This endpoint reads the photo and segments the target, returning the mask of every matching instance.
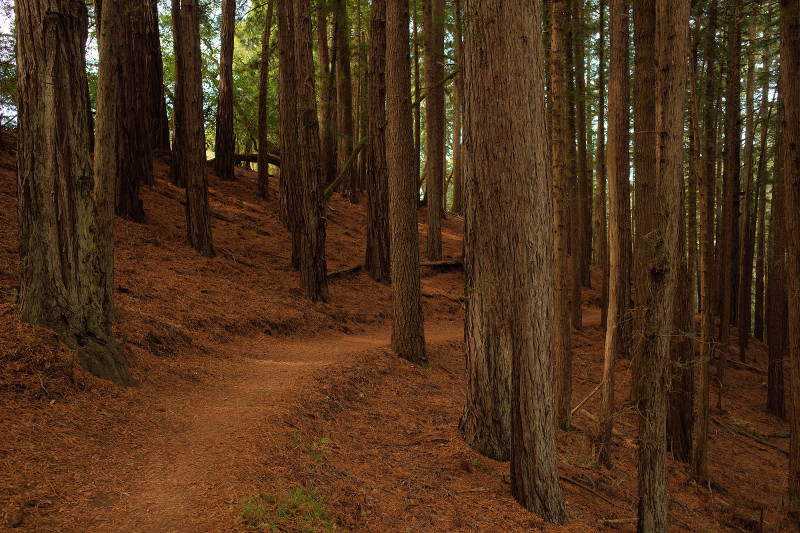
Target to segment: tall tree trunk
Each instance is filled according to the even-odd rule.
[[[389,180],[389,212],[393,314],[392,347],[399,356],[421,365],[427,360],[425,347],[419,264],[419,238],[417,226],[418,182],[409,165],[413,158],[412,103],[410,89],[411,76],[409,42],[409,3],[405,0],[387,0],[387,58],[386,71],[387,93],[387,164]]]
[[[299,179],[299,163],[296,151],[298,125],[297,120],[297,83],[295,51],[295,18],[293,4],[290,0],[278,0],[277,8],[278,26],[279,82],[279,113],[281,161],[279,186],[280,204],[280,217],[293,236],[295,232],[292,223],[296,209],[295,193]],[[299,252],[294,245],[298,244],[293,238],[291,262],[295,268],[299,268]]]
[[[601,328],[605,329],[606,325],[608,306],[609,263],[608,258],[608,240],[606,206],[606,174],[605,101],[605,30],[604,26],[605,6],[604,0],[600,0],[599,11],[598,73],[598,125],[596,159],[597,168],[596,177],[594,216],[595,225],[594,236],[594,256],[596,266],[602,270],[601,293]]]
[[[115,314],[113,287],[113,199],[116,170],[115,109],[119,79],[108,70],[114,66],[110,61],[112,26],[122,22],[116,5],[105,9],[100,29],[97,124],[98,130],[98,151],[94,174],[90,157],[84,44],[88,19],[86,4],[77,0],[18,0],[15,5],[17,48],[17,101],[18,117],[17,186],[21,273],[18,300],[18,312],[22,320],[57,331],[68,346],[75,350],[79,363],[95,375],[125,385],[133,384],[122,347],[112,338],[110,320]]]
[[[330,0],[323,0],[317,3],[317,41],[319,72],[319,84],[321,96],[320,115],[321,156],[325,181],[328,185],[336,179],[337,171],[337,157],[336,124],[337,119],[336,106],[336,60],[335,45],[332,51],[329,45],[329,29],[328,20],[330,8]]]
[[[788,485],[791,510],[796,519],[800,514],[800,319],[800,241],[797,237],[800,233],[800,2],[796,0],[781,0],[780,5],[780,88],[782,107],[782,118],[781,170],[785,191],[786,234],[793,237],[787,239],[787,259],[786,264],[788,287],[788,316],[793,317],[789,322],[788,336],[790,379],[790,440]]]
[[[444,84],[440,83],[444,77],[444,0],[423,0],[424,59],[425,73],[426,151],[426,186],[428,222],[427,229],[426,256],[429,260],[436,261],[442,258],[441,224],[443,191],[445,168],[445,109]]]
[[[269,179],[268,144],[267,127],[267,98],[269,82],[270,48],[270,39],[272,32],[272,23],[274,7],[274,0],[269,0],[266,13],[266,21],[263,33],[260,62],[258,105],[258,159],[257,163],[258,179],[258,195],[265,200],[269,198],[269,189],[268,185]]]
[[[652,234],[644,237],[652,246],[637,249],[638,259],[648,266],[643,282],[650,287],[640,359],[634,370],[638,382],[637,405],[639,416],[639,499],[637,531],[650,533],[667,532],[666,449],[665,442],[668,365],[674,318],[673,311],[676,283],[684,262],[680,253],[679,226],[683,224],[683,136],[686,78],[686,60],[689,50],[689,26],[690,0],[655,0],[655,58],[658,62],[655,78],[656,149],[655,186],[651,193],[660,200],[653,203],[641,195],[642,206],[652,206],[653,210],[640,216],[657,218]]]
[[[163,80],[163,64],[159,25],[158,1],[152,0],[147,0],[147,10],[145,16],[145,34],[147,65],[148,95],[149,108],[147,113],[149,126],[149,132],[152,149],[162,152],[169,152],[170,148],[169,130]]]
[[[199,9],[197,0],[182,0],[181,17],[183,43],[182,46],[185,84],[184,88],[183,117],[184,134],[181,139],[186,142],[181,149],[181,175],[186,177],[186,201],[187,232],[189,244],[204,256],[211,257],[215,255],[212,241],[210,212],[207,185],[206,156],[203,111],[202,68],[199,27]]]
[[[580,268],[581,282],[584,287],[591,287],[590,269],[592,249],[592,221],[591,204],[592,178],[588,160],[587,141],[586,92],[585,42],[586,32],[584,17],[584,0],[573,0],[573,39],[575,63],[576,98],[577,142],[578,153],[577,166],[578,186],[577,190],[578,198],[581,239],[581,248],[578,255]]]
[[[235,179],[233,158],[234,150],[233,114],[233,61],[236,0],[222,0],[221,32],[220,41],[221,47],[219,69],[218,104],[217,110],[216,123],[214,170],[217,176],[224,180],[231,180]]]
[[[453,199],[451,211],[459,215],[463,213],[463,171],[461,138],[462,132],[463,72],[463,66],[461,6],[461,0],[453,0],[454,18],[453,35],[456,67],[460,71],[455,77],[453,83],[453,163],[452,175],[453,183]]]
[[[766,315],[768,352],[767,401],[767,411],[784,419],[786,415],[784,385],[784,354],[787,350],[787,317],[788,307],[786,284],[787,283],[785,254],[786,248],[786,227],[784,223],[785,201],[784,185],[781,179],[775,179],[772,190],[769,259],[769,271],[767,293],[767,317]],[[780,178],[782,162],[781,151],[782,139],[779,138],[776,166],[776,174]],[[783,109],[779,109],[779,116],[782,117]],[[779,92],[779,104],[782,96]]]
[[[611,0],[609,33],[611,47],[609,73],[608,127],[608,141],[606,154],[608,174],[609,216],[608,245],[609,259],[609,294],[602,389],[602,405],[599,426],[598,458],[601,463],[610,464],[611,439],[613,428],[614,402],[614,360],[626,353],[625,345],[627,341],[623,325],[629,302],[629,263],[626,264],[627,254],[625,249],[630,243],[630,211],[629,196],[623,182],[627,182],[629,173],[628,108],[629,79],[627,55],[629,29],[628,24],[628,3],[624,0]]]
[[[567,218],[570,243],[571,266],[570,273],[571,293],[569,309],[571,325],[578,331],[582,331],[582,304],[581,291],[582,287],[581,256],[583,245],[583,228],[585,224],[581,203],[581,184],[579,179],[578,168],[577,126],[576,117],[577,102],[575,72],[575,36],[577,23],[574,16],[575,4],[580,0],[568,0],[566,17],[568,21],[564,43],[567,63],[567,135],[568,201],[565,205],[574,216]]]
[[[185,80],[183,75],[175,75],[173,107],[173,125],[172,154],[170,170],[170,179],[173,184],[179,187],[186,187],[187,177],[181,173],[181,164],[183,157],[182,150],[185,144],[184,118]],[[182,42],[184,41],[181,7],[181,0],[171,0],[171,10],[173,30],[173,48],[176,73],[185,73]]]
[[[511,366],[511,388],[505,378],[486,384],[502,395],[510,394],[513,442],[511,452],[511,491],[516,500],[548,522],[560,524],[568,520],[559,484],[552,414],[551,368],[553,293],[552,211],[549,194],[541,39],[531,39],[540,26],[540,2],[503,2],[496,0],[467,0],[465,12],[478,14],[467,19],[465,46],[465,100],[466,161],[469,169],[466,190],[469,277],[478,281],[501,271],[500,284],[476,288],[470,293],[467,331],[476,335],[473,340],[483,339],[481,332],[505,343],[505,347],[489,342],[467,346],[468,360],[475,358],[490,366],[483,371],[491,373],[499,365]],[[518,154],[512,161],[496,158],[496,151]],[[472,408],[480,411],[480,397]],[[481,24],[482,20],[493,20],[493,25]]]
[[[299,245],[292,245],[300,251],[299,263],[300,284],[311,301],[329,301],[325,247],[326,223],[323,200],[325,185],[322,174],[316,92],[310,0],[298,0],[295,5],[295,49],[297,81],[297,149],[299,163],[295,210],[290,216],[296,219],[293,225],[293,241],[299,241]]]
[[[373,0],[371,13],[368,96],[367,170],[367,238],[365,260],[365,268],[373,279],[382,283],[390,283],[390,258],[388,214],[389,210],[388,195],[388,176],[386,164],[386,78],[386,0]]]
[[[715,98],[717,0],[710,0],[704,55],[706,56],[706,78],[704,120],[704,155],[705,169],[703,175],[699,176],[700,248],[701,325],[700,332],[700,355],[698,397],[699,401],[695,432],[696,437],[692,469],[693,478],[704,481],[707,476],[707,451],[710,411],[710,363],[713,353],[712,339],[714,295],[712,283],[714,272],[714,195],[716,148],[716,96]],[[693,99],[696,113],[697,99],[696,93]]]
[[[739,273],[737,302],[738,300],[737,327],[739,338],[739,351],[740,361],[745,362],[751,322],[751,313],[752,259],[750,233],[751,209],[754,157],[753,153],[754,137],[755,52],[752,46],[756,38],[756,26],[755,21],[751,19],[750,28],[750,47],[746,93],[744,167],[743,171],[744,183],[742,189],[743,195],[740,205],[739,253],[738,257]]]
[[[335,31],[337,70],[336,74],[337,94],[337,126],[338,132],[337,155],[337,174],[343,171],[349,158],[353,151],[354,138],[352,80],[350,58],[350,28],[346,0],[334,0],[336,4],[334,27]],[[347,172],[342,182],[342,191],[352,203],[356,203],[358,198],[358,192],[355,180],[355,174],[352,169]]]
[[[567,0],[553,0],[551,13],[550,52],[550,107],[548,120],[549,125],[553,182],[552,190],[554,211],[555,282],[555,294],[554,317],[555,321],[554,354],[554,379],[555,417],[557,426],[567,430],[571,425],[572,367],[570,340],[567,253],[567,243],[568,239],[566,202],[568,186],[566,155],[566,142],[565,51],[564,45],[565,19],[567,12]]]
[[[720,385],[718,408],[721,408],[721,400],[724,388],[730,341],[730,326],[735,317],[736,310],[735,292],[738,287],[738,269],[735,264],[738,254],[738,228],[737,223],[738,209],[740,129],[741,25],[741,0],[732,0],[729,4],[733,11],[730,15],[730,34],[732,40],[728,65],[728,80],[725,109],[725,161],[723,177],[722,228],[722,248],[720,258],[722,289],[722,301],[719,364],[717,370],[717,379]]]
[[[766,185],[766,169],[769,125],[771,114],[771,105],[769,101],[769,77],[765,75],[762,90],[762,99],[760,112],[761,118],[760,151],[757,175],[757,187],[759,191],[757,210],[756,245],[755,288],[754,337],[761,341],[765,341],[764,330],[765,246],[766,242],[765,237]],[[768,55],[763,60],[765,73],[770,71],[770,59]]]
[[[419,20],[419,4],[421,0],[410,0],[413,7],[413,37],[414,59],[414,100],[420,99],[421,94],[420,51],[418,30]],[[420,180],[421,172],[421,105],[414,105],[413,114],[414,112],[414,174],[417,180]]]

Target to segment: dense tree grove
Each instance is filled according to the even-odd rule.
[[[570,521],[559,483],[556,445],[560,430],[571,430],[579,398],[573,398],[573,361],[584,356],[574,338],[584,328],[583,301],[586,287],[602,287],[603,368],[596,378],[599,407],[593,439],[597,463],[612,468],[615,455],[615,416],[620,408],[614,373],[621,359],[631,361],[631,405],[638,417],[638,532],[667,531],[667,453],[685,465],[687,476],[708,484],[709,423],[734,395],[726,369],[750,363],[748,347],[763,340],[768,351],[762,409],[789,422],[788,511],[800,513],[800,6],[796,0],[760,3],[728,0],[275,0],[264,1],[148,0],[16,0],[14,21],[0,37],[0,126],[18,131],[19,317],[62,334],[87,370],[121,385],[133,385],[122,346],[114,340],[114,214],[146,225],[148,208],[139,191],[153,185],[153,156],[164,160],[185,206],[185,242],[208,260],[220,249],[213,234],[210,181],[243,179],[236,166],[257,163],[252,202],[275,211],[291,239],[291,263],[305,298],[330,303],[326,249],[327,201],[334,193],[367,205],[364,267],[374,281],[392,285],[392,349],[419,366],[428,362],[420,264],[442,266],[443,219],[463,220],[463,258],[451,262],[465,272],[465,404],[459,427],[467,443],[483,455],[510,463],[511,493],[523,506],[553,524]]]

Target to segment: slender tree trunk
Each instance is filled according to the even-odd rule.
[[[585,41],[586,31],[584,17],[584,0],[573,0],[573,38],[575,62],[577,138],[578,156],[577,162],[578,172],[578,197],[581,238],[581,248],[578,255],[580,268],[581,282],[584,287],[591,287],[590,269],[592,250],[592,222],[591,204],[592,178],[588,160],[587,139],[586,92]]]
[[[690,60],[690,99],[689,103],[691,108],[689,128],[690,134],[690,155],[687,198],[688,234],[687,248],[688,256],[688,289],[690,321],[688,332],[696,333],[695,315],[698,311],[699,292],[698,259],[697,198],[701,170],[700,161],[701,154],[700,141],[700,129],[699,114],[697,108],[697,83],[696,76],[698,64],[700,33],[700,25],[698,20],[692,34],[692,50]]]
[[[267,98],[269,82],[270,48],[270,39],[272,32],[272,23],[274,7],[274,0],[269,0],[266,13],[266,21],[263,33],[260,63],[258,102],[258,159],[257,163],[258,179],[258,195],[264,199],[269,199],[269,189],[268,185],[269,179],[268,144],[267,127]]]
[[[181,149],[181,175],[186,177],[186,200],[187,234],[189,244],[204,256],[211,257],[215,255],[212,241],[210,212],[207,185],[206,164],[206,150],[203,113],[202,68],[199,27],[199,9],[197,0],[182,0],[181,12],[182,36],[183,64],[185,68],[184,107],[184,136],[180,139],[186,142]]]
[[[408,162],[413,160],[412,105],[410,87],[411,76],[409,42],[409,3],[405,0],[387,0],[387,60],[386,71],[387,93],[387,164],[389,180],[389,212],[393,314],[392,347],[399,356],[421,365],[427,360],[425,347],[419,267],[419,241],[416,212],[418,204],[418,183]]]
[[[293,236],[295,232],[292,223],[296,209],[295,193],[299,176],[299,162],[297,156],[297,83],[295,51],[295,19],[293,2],[289,0],[278,0],[277,8],[278,26],[279,80],[279,113],[281,158],[279,191],[280,197],[280,217]],[[298,243],[293,239],[291,262],[295,268],[299,268],[299,251],[294,247]]]
[[[479,281],[501,270],[500,283],[477,287],[470,293],[467,331],[477,335],[480,330],[497,339],[505,339],[507,350],[487,342],[479,347],[468,344],[468,360],[475,358],[490,365],[485,371],[510,363],[513,377],[510,384],[504,378],[488,384],[503,395],[511,395],[513,442],[511,453],[511,488],[513,496],[525,507],[552,524],[568,522],[558,478],[551,398],[551,368],[553,293],[552,211],[549,196],[541,39],[530,39],[540,26],[540,2],[502,2],[495,0],[466,0],[466,12],[478,15],[467,19],[465,47],[465,103],[466,159],[469,170],[466,191],[469,277]],[[494,152],[520,154],[512,162],[496,158]],[[486,19],[494,21],[490,26],[479,22]],[[480,402],[471,408],[481,410]]]
[[[567,243],[568,239],[566,201],[568,186],[566,155],[566,127],[565,62],[564,34],[567,9],[566,0],[553,0],[551,13],[550,52],[550,79],[551,87],[550,96],[549,125],[553,182],[553,194],[555,237],[555,288],[554,389],[556,425],[563,429],[568,429],[571,425],[572,370],[569,321]]]
[[[122,347],[112,338],[110,320],[115,314],[113,286],[113,200],[117,160],[114,104],[119,90],[119,79],[109,69],[113,67],[111,29],[122,21],[116,5],[107,7],[100,21],[97,124],[98,130],[98,158],[93,172],[89,149],[88,101],[85,97],[86,76],[84,49],[88,17],[85,3],[75,0],[58,0],[45,3],[38,0],[20,0],[15,3],[17,50],[17,102],[18,116],[17,187],[21,269],[17,311],[22,320],[58,331],[67,345],[74,349],[79,363],[94,375],[125,385],[133,384]]]
[[[628,3],[624,0],[611,0],[609,33],[611,45],[609,73],[608,134],[607,156],[609,208],[608,250],[609,254],[609,294],[602,389],[602,405],[599,425],[598,458],[601,463],[610,465],[614,407],[614,360],[626,353],[623,323],[629,300],[627,286],[629,281],[625,247],[629,245],[630,212],[629,199],[623,181],[627,183],[629,171],[628,124],[627,109],[628,103],[628,64],[626,51],[628,46]]]
[[[145,34],[147,65],[147,75],[148,85],[147,89],[149,106],[148,115],[149,132],[152,149],[165,153],[170,151],[169,128],[163,81],[163,64],[159,25],[158,1],[150,0],[147,4],[147,10],[145,16]],[[152,175],[150,175],[151,181],[148,185],[152,185]]]
[[[221,33],[220,39],[221,47],[219,70],[218,105],[216,119],[216,123],[214,171],[217,176],[224,180],[231,180],[235,179],[233,158],[234,150],[233,114],[233,75],[232,71],[233,63],[236,0],[222,0]]]
[[[781,70],[780,85],[782,116],[781,170],[785,191],[786,233],[792,238],[787,238],[787,257],[786,264],[788,287],[788,316],[793,317],[789,322],[788,337],[790,380],[790,420],[789,475],[788,484],[791,510],[796,519],[800,514],[800,319],[800,241],[797,237],[800,233],[800,2],[796,0],[780,0],[780,64]]]
[[[170,178],[173,184],[179,187],[186,187],[187,177],[181,172],[181,162],[183,158],[183,148],[185,144],[184,118],[185,80],[181,73],[185,72],[182,41],[184,41],[181,7],[181,0],[171,0],[171,8],[173,31],[173,44],[176,76],[175,81],[173,105],[173,125],[172,156],[170,170]]]
[[[667,532],[666,449],[665,441],[668,365],[674,318],[673,311],[676,284],[683,262],[679,237],[681,233],[679,226],[683,224],[683,136],[686,78],[686,60],[689,50],[689,26],[690,0],[655,0],[655,56],[658,62],[655,78],[656,149],[655,186],[652,192],[660,201],[651,204],[645,196],[639,197],[645,205],[653,205],[654,211],[644,214],[658,219],[650,236],[645,236],[653,246],[637,250],[638,259],[649,266],[643,280],[650,288],[640,360],[636,366],[634,379],[638,380],[637,406],[639,415],[639,499],[637,531],[650,533]]]
[[[413,37],[414,59],[414,100],[418,99],[421,94],[420,51],[418,30],[419,16],[419,4],[421,0],[410,0],[413,6]],[[414,144],[415,148],[414,155],[414,167],[416,179],[420,181],[421,171],[421,105],[416,105],[413,110],[414,116]]]
[[[430,261],[442,260],[441,228],[443,191],[445,168],[445,109],[444,84],[440,83],[444,76],[444,0],[423,0],[424,60],[425,72],[426,158],[426,186],[428,222],[427,229],[426,256]]]
[[[699,401],[695,432],[696,437],[692,469],[693,477],[698,480],[705,480],[707,476],[707,452],[710,410],[710,363],[713,353],[712,339],[714,294],[712,283],[714,272],[714,194],[716,147],[716,111],[715,84],[717,0],[710,0],[705,48],[706,64],[706,80],[704,130],[705,170],[703,175],[699,176],[700,246],[701,325],[698,397]],[[695,115],[697,112],[697,93],[693,98]]]
[[[782,418],[786,417],[784,385],[784,354],[787,350],[787,317],[788,307],[786,284],[787,283],[785,254],[786,248],[786,228],[784,223],[785,201],[784,185],[781,179],[777,179],[773,185],[772,191],[769,260],[769,272],[767,292],[767,312],[766,321],[767,325],[768,359],[767,394],[767,411]],[[777,149],[777,175],[781,176],[782,157],[781,152],[782,138]],[[782,116],[783,111],[781,108],[778,116]],[[779,92],[779,103],[782,96]]]
[[[725,163],[723,177],[722,232],[722,248],[720,262],[722,285],[722,304],[719,360],[717,376],[720,386],[717,408],[721,408],[721,400],[725,382],[725,374],[730,342],[730,324],[735,319],[736,307],[734,293],[738,287],[738,270],[734,261],[738,258],[737,220],[738,214],[739,162],[740,130],[741,24],[741,5],[739,0],[732,0],[733,13],[731,13],[730,32],[732,40],[729,57],[725,115]]]
[[[387,284],[390,280],[390,258],[388,214],[389,210],[388,195],[388,173],[386,165],[386,115],[385,111],[386,101],[386,0],[373,0],[371,14],[368,93],[368,143],[366,147],[367,153],[367,239],[365,261],[365,268],[374,280]]]
[[[299,241],[298,245],[292,245],[300,251],[299,262],[300,284],[311,301],[329,301],[325,247],[326,221],[323,202],[325,186],[322,174],[316,92],[310,0],[298,0],[295,5],[295,49],[297,81],[297,119],[298,175],[295,210],[290,216],[294,218],[293,241]]]
[[[744,167],[743,171],[744,181],[742,190],[744,194],[740,203],[739,255],[738,260],[739,270],[738,289],[738,300],[737,327],[739,338],[739,353],[740,361],[745,362],[751,322],[751,307],[750,302],[752,279],[752,254],[749,250],[752,246],[752,242],[749,238],[750,232],[751,211],[750,207],[752,195],[753,172],[754,154],[753,156],[754,135],[755,53],[751,47],[748,62],[748,72],[746,94]],[[754,42],[756,38],[756,28],[755,21],[751,19],[750,28],[750,43]]]
[[[604,0],[600,0],[599,14],[598,73],[598,127],[596,157],[597,164],[594,214],[595,226],[594,237],[595,249],[594,254],[596,265],[602,270],[601,293],[601,328],[605,329],[607,324],[609,271],[608,238],[606,208],[606,182],[607,178],[606,165],[605,112],[605,30],[604,26],[605,6]]]
[[[337,96],[337,126],[338,132],[337,155],[337,174],[343,171],[347,161],[352,153],[354,140],[352,81],[350,58],[350,28],[346,0],[335,0],[336,4],[335,19],[335,31],[337,70],[336,74]],[[355,181],[355,174],[352,169],[347,172],[342,184],[342,191],[352,203],[357,203],[358,193]]]
[[[762,91],[762,99],[760,112],[761,117],[760,151],[757,175],[757,187],[760,192],[757,209],[755,288],[754,335],[759,341],[764,341],[764,303],[765,281],[765,243],[766,179],[766,171],[768,136],[768,132],[771,113],[771,105],[769,101],[769,77],[765,76]],[[770,71],[770,59],[768,55],[763,59],[765,73]]]
[[[317,43],[321,100],[320,115],[321,156],[325,181],[328,185],[336,179],[337,171],[336,122],[337,118],[336,93],[336,62],[335,45],[333,51],[329,45],[329,30],[328,19],[330,8],[330,0],[323,0],[317,3]]]
[[[575,70],[575,44],[576,22],[574,15],[575,5],[579,0],[568,0],[566,17],[568,21],[564,43],[567,63],[567,136],[568,199],[565,205],[573,216],[567,218],[567,224],[570,242],[571,267],[570,272],[571,295],[569,308],[571,325],[578,331],[582,331],[582,300],[581,295],[582,283],[581,260],[583,232],[584,221],[581,200],[581,185],[578,172],[578,159],[576,111],[577,107]]]
[[[451,211],[459,215],[463,213],[463,172],[461,135],[462,135],[463,71],[463,60],[461,22],[461,0],[454,0],[453,4],[454,16],[454,26],[453,33],[456,67],[460,71],[455,77],[453,83],[453,167],[452,171],[453,183],[453,199]]]

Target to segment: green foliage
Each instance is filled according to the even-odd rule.
[[[0,19],[11,21],[8,25],[4,24],[0,25],[0,127],[6,127],[16,124],[16,67],[15,46],[16,42],[13,10],[13,2],[9,0],[0,0]]]
[[[241,502],[238,514],[247,525],[264,531],[291,532],[335,531],[336,527],[332,521],[324,497],[320,495],[314,487],[307,489],[301,486],[288,486],[282,482],[277,482],[274,491],[264,491],[257,495],[245,495]]]

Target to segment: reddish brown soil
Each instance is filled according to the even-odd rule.
[[[12,302],[18,273],[14,152],[0,149],[0,415],[0,525],[21,520],[22,531],[249,531],[239,514],[244,496],[285,486],[314,488],[325,500],[336,529],[359,531],[516,531],[534,529],[567,531],[632,530],[636,506],[636,416],[627,405],[628,364],[619,363],[619,433],[611,471],[594,466],[592,438],[599,399],[593,398],[575,415],[575,431],[559,432],[559,464],[572,525],[559,528],[548,526],[516,504],[509,494],[508,465],[482,458],[463,443],[457,427],[463,401],[463,272],[422,268],[429,367],[419,368],[395,357],[389,349],[390,288],[371,281],[363,271],[331,281],[331,303],[309,303],[297,286],[297,275],[289,266],[289,238],[275,216],[277,202],[257,200],[253,173],[238,169],[235,183],[210,179],[216,259],[201,258],[184,243],[182,192],[165,181],[166,166],[156,161],[156,186],[142,190],[147,223],[116,222],[116,285],[120,319],[114,331],[125,347],[139,387],[125,390],[97,380],[74,365],[71,356],[52,333],[18,322]],[[763,512],[763,531],[796,530],[785,516],[787,425],[764,412],[766,354],[761,344],[754,343],[747,362],[752,368],[731,367],[723,412],[714,411],[709,452],[711,485],[702,487],[690,482],[686,464],[668,462],[672,531],[758,531]],[[329,271],[362,262],[365,220],[363,205],[352,205],[335,195],[327,208]],[[603,347],[596,289],[584,293],[584,331],[574,334],[574,404],[599,383]],[[451,216],[444,224],[445,257],[461,256],[461,218]],[[420,214],[420,232],[424,234],[424,209]],[[6,147],[14,139],[3,133]]]

